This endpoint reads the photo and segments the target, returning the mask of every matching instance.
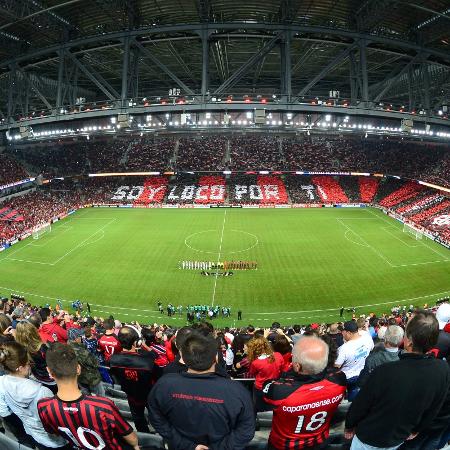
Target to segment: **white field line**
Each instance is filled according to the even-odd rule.
[[[450,291],[446,291],[420,296],[373,304],[353,305],[344,306],[344,308],[361,308],[382,306],[394,304],[405,304],[416,300],[433,297],[439,298],[439,296],[448,295]],[[105,308],[109,310],[119,310],[138,311],[151,314],[144,315],[134,314],[129,315],[136,316],[146,317],[150,315],[161,317],[167,319],[167,316],[157,314],[157,310],[147,310],[140,308],[135,308],[112,306],[100,304],[90,303],[90,306]],[[341,307],[334,308],[310,310],[288,311],[251,313],[251,315],[268,315],[291,314],[300,314],[323,313],[335,311],[338,312]],[[12,294],[18,294],[31,296],[48,300],[58,300],[71,304],[73,300],[41,295],[25,291],[21,291],[8,287],[0,286],[0,289],[8,291]],[[103,312],[105,310],[95,309],[95,310]],[[128,314],[120,312],[119,314],[128,315]],[[317,314],[311,317],[312,318],[317,317]]]
[[[352,243],[361,246],[366,247],[368,246],[362,243],[359,243],[348,237],[348,233],[350,232],[354,234],[352,230],[347,229],[344,234],[344,236],[348,241]]]
[[[214,306],[215,298],[216,294],[216,290],[218,278],[218,263],[219,265],[221,255],[223,242],[224,228],[225,228],[226,216],[227,211],[225,208],[224,213],[222,228],[218,255],[216,266],[216,272],[212,297],[212,306]]]
[[[70,250],[63,255],[51,264],[53,266],[59,263],[59,262],[84,244],[91,238],[97,234],[102,231],[108,226],[117,220],[117,218],[114,218],[107,223],[102,227],[92,234],[87,238]]]
[[[394,265],[380,252],[372,246],[371,245],[367,243],[367,241],[363,239],[360,235],[339,219],[336,220],[348,230],[353,233],[360,238],[362,242],[376,254],[386,262],[389,266],[394,267]]]
[[[392,225],[389,227],[381,227],[381,229],[385,231],[393,237],[398,240],[405,245],[410,248],[415,248],[420,246],[420,244],[415,245],[411,245],[405,242],[400,238],[390,231],[389,228],[394,228],[394,230],[398,230],[398,228],[397,228]],[[409,235],[406,236],[411,240],[414,239]]]
[[[59,229],[62,228],[62,231],[51,237],[45,240],[43,244],[35,244],[33,243],[27,244],[33,247],[44,247],[50,242],[58,238],[61,234],[65,233],[70,230],[74,227],[62,225],[55,229]],[[55,233],[56,230],[52,232]]]
[[[437,250],[433,248],[423,240],[420,241],[420,242],[432,251],[440,256],[444,258],[445,261],[449,261],[448,256],[449,255],[444,255]],[[393,226],[392,223],[383,216],[379,216],[372,211],[368,209],[366,209],[368,212],[383,221],[390,224],[392,226]],[[427,239],[426,236],[425,239]],[[396,219],[391,219],[394,220]]]

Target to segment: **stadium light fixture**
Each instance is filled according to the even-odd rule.
[[[332,121],[331,120],[331,115],[327,114],[325,117],[325,121],[328,122]]]

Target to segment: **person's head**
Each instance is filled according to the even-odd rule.
[[[26,377],[30,374],[29,359],[27,349],[22,345],[17,342],[13,341],[11,342],[5,343],[0,346],[0,363],[3,367],[6,372],[12,375],[16,375]]]
[[[56,343],[51,344],[46,353],[46,357],[47,369],[51,377],[55,379],[57,383],[62,382],[76,381],[77,377],[81,371],[74,349],[69,345],[56,342]]]
[[[403,329],[400,326],[396,325],[392,325],[388,327],[387,326],[386,331],[384,337],[384,342],[386,347],[391,348],[398,348],[402,341],[403,341],[404,333]]]
[[[192,332],[193,331],[191,327],[186,326],[179,329],[176,334],[175,341],[175,345],[179,352],[183,344],[186,339]]]
[[[16,327],[15,340],[26,348],[29,354],[30,355],[38,352],[43,344],[37,329],[33,324],[25,320],[17,323]]]
[[[257,336],[249,341],[247,344],[247,352],[249,363],[257,359],[262,355],[267,355],[270,362],[273,362],[274,360],[272,347],[267,339],[262,336]]]
[[[329,328],[329,333],[332,334],[338,334],[339,332],[339,324],[337,323],[332,323]]]
[[[118,334],[118,340],[122,348],[126,350],[131,350],[135,347],[139,346],[138,344],[140,339],[139,335],[135,328],[130,326],[126,326],[121,328]]]
[[[185,338],[180,350],[185,364],[190,371],[201,372],[213,371],[216,362],[217,354],[217,342],[211,334],[206,335],[196,332],[191,332]]]
[[[408,323],[406,327],[404,342],[404,346],[407,351],[416,353],[425,354],[436,345],[439,333],[439,324],[434,314],[428,311],[420,310],[414,313],[414,315]]]
[[[39,313],[34,313],[29,317],[28,321],[32,324],[38,329],[42,323],[42,319]]]
[[[345,341],[349,341],[359,337],[358,332],[358,326],[356,322],[357,321],[351,320],[344,323],[342,334],[344,338]]]
[[[297,324],[293,326],[293,329],[295,334],[299,334],[301,331],[301,326]]]
[[[439,325],[439,328],[442,330],[449,323],[450,319],[450,303],[442,303],[436,312],[436,317],[438,321]]]
[[[255,332],[255,327],[253,325],[249,325],[247,328],[247,333],[250,334],[254,334]]]
[[[276,330],[280,328],[281,326],[279,322],[273,322],[272,325],[272,330]]]
[[[103,321],[103,326],[106,331],[109,331],[114,330],[114,320],[110,318],[108,318]]]
[[[283,335],[281,335],[277,334],[274,340],[272,345],[274,351],[279,353],[283,355],[289,353],[292,349],[290,344],[287,338]]]
[[[301,374],[311,375],[315,375],[320,373],[327,367],[329,351],[328,346],[322,339],[312,336],[308,336],[300,339],[294,346],[292,354],[292,362],[294,371]]]
[[[51,314],[51,312],[49,308],[45,307],[46,308],[41,308],[41,310],[39,311],[40,317],[41,315],[42,322],[46,322],[50,316]]]
[[[11,326],[11,321],[9,317],[6,314],[0,313],[0,334],[3,335],[3,334],[8,327]]]
[[[358,327],[359,330],[366,330],[367,328],[367,319],[363,317],[359,317],[356,321],[356,323]]]

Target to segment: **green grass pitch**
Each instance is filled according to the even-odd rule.
[[[400,223],[371,208],[279,209],[83,209],[52,226],[52,231],[38,240],[28,239],[0,254],[0,294],[21,293],[35,304],[55,303],[56,298],[63,299],[65,307],[70,309],[70,302],[78,298],[91,304],[93,314],[102,317],[112,314],[117,318],[147,322],[169,320],[156,312],[156,299],[177,304],[211,304],[231,306],[234,313],[231,319],[217,319],[217,325],[234,325],[238,308],[243,310],[243,324],[267,325],[275,320],[286,323],[336,320],[340,306],[356,306],[361,313],[386,311],[396,304],[402,305],[431,303],[450,292],[450,252],[428,239],[418,240],[403,232]],[[258,262],[258,270],[238,271],[231,277],[204,277],[199,271],[178,269],[178,262],[182,260],[218,261],[227,260],[250,260]],[[178,325],[186,322],[184,316],[170,320]]]

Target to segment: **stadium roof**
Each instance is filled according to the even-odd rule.
[[[329,91],[339,91],[341,97],[355,103],[362,101],[369,106],[382,102],[404,104],[407,110],[437,110],[450,102],[450,3],[446,0],[125,0],[3,0],[0,4],[0,104],[0,116],[26,115],[33,110],[57,108],[74,103],[76,98],[83,97],[89,102],[130,98],[163,97],[173,88],[180,89],[180,96],[276,95],[292,101],[307,96],[329,97]]]

